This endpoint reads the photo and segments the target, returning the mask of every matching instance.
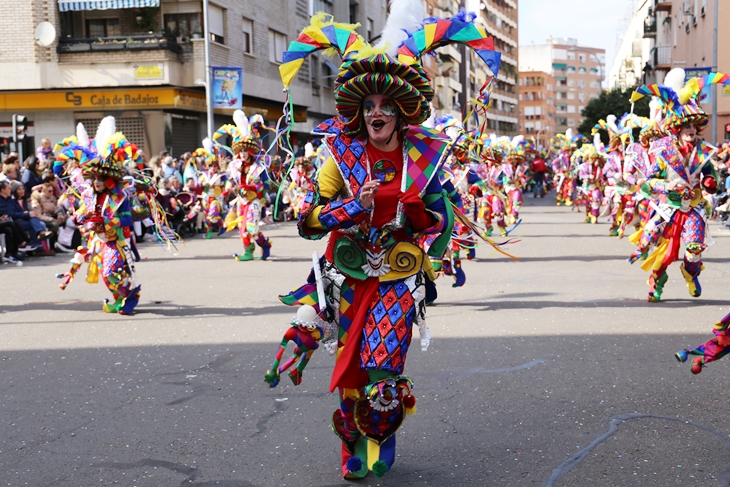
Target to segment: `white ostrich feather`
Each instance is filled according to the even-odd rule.
[[[245,114],[242,110],[235,110],[233,114],[233,119],[235,124],[241,132],[242,137],[248,137],[251,133],[249,121]]]
[[[98,152],[106,156],[106,150],[108,149],[108,145],[112,137],[116,132],[116,124],[114,116],[108,116],[103,118],[98,127],[94,139],[94,143]]]
[[[213,143],[210,138],[206,137],[207,138],[204,138],[202,142],[203,148],[212,154],[213,152]]]
[[[521,143],[524,141],[524,135],[516,135],[511,141],[511,143],[512,147],[516,147]]]
[[[615,115],[611,114],[606,117],[606,123],[613,133],[618,133],[619,131],[617,124],[617,118]]]
[[[663,85],[671,88],[678,94],[683,87],[685,83],[685,79],[686,75],[685,70],[681,68],[675,68],[668,72],[664,79]]]
[[[565,136],[568,141],[572,141],[573,137],[573,129],[570,128],[566,130],[565,135]]]
[[[386,53],[392,56],[395,55],[397,50],[401,43],[407,39],[409,33],[413,32],[421,28],[425,10],[422,0],[392,0],[390,12],[380,38],[374,47],[377,48],[386,48]]]
[[[90,143],[89,137],[87,131],[82,123],[78,123],[76,130],[76,134],[79,145],[85,148],[88,148]]]
[[[656,97],[652,97],[652,98],[649,104],[650,112],[650,119],[653,121],[658,121],[660,117],[661,109],[661,101]]]
[[[600,134],[599,132],[598,132],[594,134],[593,144],[596,149],[599,149],[602,145]]]

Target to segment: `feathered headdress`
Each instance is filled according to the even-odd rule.
[[[91,147],[96,153],[96,157],[90,159],[80,165],[86,178],[97,177],[107,180],[107,187],[112,188],[115,183],[123,178],[125,174],[124,164],[127,160],[132,158],[132,147],[121,132],[116,132],[116,125],[114,116],[108,116],[101,120]]]
[[[336,23],[330,15],[317,14],[284,54],[280,71],[284,87],[288,88],[307,55],[324,48],[340,54],[343,60],[334,88],[335,106],[348,134],[360,132],[363,127],[361,112],[362,101],[367,95],[378,94],[390,97],[397,106],[403,123],[414,125],[419,125],[429,118],[434,91],[429,78],[421,65],[422,55],[450,43],[462,43],[475,50],[478,56],[485,61],[492,74],[497,75],[501,55],[493,51],[494,42],[482,27],[478,27],[463,15],[448,19],[426,19],[419,23],[425,9],[421,0],[393,0],[391,7],[391,12],[379,44],[373,47],[354,31],[354,26]]]
[[[730,76],[722,73],[713,73],[700,77],[691,78],[685,82],[686,74],[683,68],[674,68],[667,74],[662,85],[653,84],[640,86],[632,95],[631,102],[633,103],[645,96],[652,95],[660,98],[663,104],[664,117],[661,128],[665,131],[676,131],[687,123],[694,123],[699,131],[705,128],[709,121],[708,116],[699,103],[698,98],[703,88],[710,84],[730,84]]]
[[[263,117],[260,115],[255,115],[249,120],[242,110],[234,110],[233,117],[234,124],[226,124],[220,127],[213,135],[213,139],[217,144],[217,139],[224,135],[228,135],[232,138],[231,149],[224,145],[219,144],[236,155],[244,151],[248,152],[254,156],[262,151],[261,136],[260,130],[265,128]]]

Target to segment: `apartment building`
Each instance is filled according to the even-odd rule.
[[[494,38],[496,50],[502,53],[502,62],[500,72],[493,83],[492,106],[487,114],[486,126],[488,131],[503,135],[514,136],[519,132],[517,78],[518,55],[517,50],[518,27],[517,20],[517,1],[507,0],[426,0],[427,16],[451,17],[457,14],[461,7],[478,15],[475,21],[483,26],[488,34]],[[482,61],[474,56],[472,51],[461,46],[451,45],[438,50],[436,59],[424,59],[424,65],[434,81],[436,94],[434,104],[437,116],[449,114],[460,120],[469,112],[470,101],[485,83],[489,75]],[[469,128],[476,128],[476,122],[472,119],[466,122]]]
[[[730,9],[724,0],[648,0],[650,7],[645,18],[645,36],[654,40],[655,44],[649,60],[653,68],[653,78],[650,82],[661,83],[667,72],[676,67],[684,68],[690,76],[701,76],[711,71],[714,63],[713,51],[714,39],[715,8],[719,1],[718,16],[718,55],[717,70],[726,73],[730,68],[730,30],[724,27],[730,24]],[[716,133],[710,134],[710,129],[706,130],[708,139],[715,142],[730,137],[730,132],[725,131],[726,125],[730,123],[730,87],[710,87],[703,93],[701,103],[704,110],[708,113],[712,113],[712,106],[709,94],[710,90],[715,89],[717,96],[717,122]]]
[[[590,100],[599,96],[602,90],[602,82],[605,76],[605,50],[596,48],[580,46],[575,38],[551,38],[543,45],[520,46],[520,72],[547,72],[555,79],[555,114],[554,123],[550,124],[553,132],[564,132],[569,128],[577,129],[583,119],[581,112]]]
[[[26,115],[31,123],[24,149],[25,154],[32,152],[40,137],[48,137],[54,142],[73,133],[78,122],[84,122],[92,133],[101,117],[112,114],[117,118],[117,125],[130,139],[152,154],[168,148],[176,155],[199,146],[206,130],[205,88],[200,84],[205,78],[203,4],[198,0],[106,0],[102,1],[42,0],[16,0],[13,6],[14,14],[0,17],[0,25],[6,38],[0,53],[0,143],[11,136],[10,123],[13,113]],[[370,40],[382,31],[387,11],[387,0],[214,0],[209,3],[209,30],[211,38],[211,66],[243,67],[243,110],[249,115],[260,113],[270,125],[281,116],[285,98],[278,71],[282,54],[308,22],[312,12],[323,11],[331,13],[340,21],[361,23],[360,33]],[[331,92],[339,63],[318,54],[307,59],[291,87],[295,122],[293,142],[297,144],[321,121],[335,114]],[[40,22],[50,22],[58,34],[51,45],[44,47],[35,42],[33,32]],[[216,109],[214,127],[231,122],[232,109]]]
[[[655,49],[656,25],[652,20],[647,23],[647,18],[652,5],[652,1],[642,0],[636,0],[632,17],[622,38],[607,77],[607,88],[611,90],[617,88],[623,90],[647,83],[653,83],[656,78],[653,72],[652,57]]]
[[[534,137],[538,148],[547,148],[549,144],[549,139],[555,132],[555,78],[547,72],[533,71],[519,72],[519,93],[521,134]]]

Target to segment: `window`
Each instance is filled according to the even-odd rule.
[[[542,107],[538,106],[536,107],[535,108],[535,115],[540,116],[541,114],[541,108]],[[539,121],[538,124],[539,126]]]
[[[570,105],[566,108],[568,109],[568,113],[575,113],[576,111],[576,107],[574,105]]]
[[[573,79],[569,79],[571,80],[568,80],[568,84],[566,84],[570,87],[574,86],[575,84],[574,80]]]
[[[269,32],[269,58],[271,62],[278,63],[282,63],[282,54],[286,49],[287,39],[286,35],[280,33],[270,29]]]
[[[200,21],[200,12],[189,12],[187,13],[175,13],[165,14],[163,21],[165,28],[172,34],[176,36],[189,37],[194,33],[202,33],[202,29]]]
[[[567,55],[567,59],[570,60],[575,60],[575,54],[572,52],[568,52]]]
[[[584,67],[580,67],[578,71],[581,74],[585,74],[586,72],[586,68]],[[595,68],[591,68],[592,70]]]
[[[350,23],[355,25],[358,21],[359,14],[358,9],[359,11],[359,6],[357,2],[351,2],[350,5]]]
[[[245,18],[242,18],[242,23],[243,41],[242,46],[243,52],[247,54],[253,54],[253,45],[252,47],[253,39],[253,21]]]
[[[578,87],[580,88],[584,88],[585,86],[585,80],[579,80],[578,83]]]
[[[327,13],[331,15],[333,14],[333,4],[332,0],[310,0],[310,14],[313,15],[319,12],[323,12]]]
[[[579,62],[584,63],[586,59],[586,58],[585,54],[579,54],[578,56]]]
[[[87,19],[86,24],[87,35],[90,38],[113,37],[121,35],[120,23],[118,18],[109,18],[107,19]]]
[[[567,124],[567,118],[565,117],[556,117],[556,122],[558,126],[566,126]]]
[[[567,68],[567,72],[570,73],[575,73],[576,69],[574,66],[568,66]],[[582,67],[581,69],[583,69]]]
[[[225,11],[221,8],[211,4],[208,11],[209,17],[209,26],[210,40],[220,44],[225,44]]]
[[[526,106],[524,109],[524,115],[526,116],[530,116],[534,115],[535,111],[535,107],[530,106]]]
[[[374,23],[372,19],[368,18],[367,20],[367,24],[366,39],[368,41],[373,38],[374,27]]]
[[[586,98],[585,93],[579,93],[578,98],[580,102],[584,102]]]
[[[573,92],[569,92],[567,98],[570,100],[574,100],[575,98],[575,93]]]

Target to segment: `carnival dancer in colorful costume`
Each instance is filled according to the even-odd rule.
[[[339,392],[341,406],[332,414],[333,429],[342,441],[341,458],[342,474],[347,478],[362,478],[370,471],[382,477],[395,462],[396,433],[407,414],[416,408],[410,379],[402,375],[414,325],[419,325],[422,349],[428,346],[429,339],[424,320],[424,274],[431,272],[428,259],[417,244],[419,235],[436,232],[442,236],[431,245],[432,255],[441,255],[451,236],[453,221],[437,175],[449,141],[441,134],[417,126],[428,118],[434,91],[420,61],[422,54],[449,43],[459,42],[473,48],[496,75],[499,65],[499,54],[492,51],[493,42],[482,28],[462,16],[450,20],[414,18],[425,10],[419,0],[395,0],[382,39],[383,48],[369,46],[350,26],[334,23],[329,15],[318,14],[284,55],[280,73],[287,88],[307,55],[319,49],[332,48],[344,57],[334,90],[335,106],[339,116],[322,123],[313,133],[322,138],[330,155],[320,171],[312,191],[308,193],[299,222],[300,235],[310,240],[330,236],[324,258],[314,266],[314,277],[320,273],[328,296],[319,300],[320,314],[338,326],[338,354],[329,390]]]
[[[624,169],[624,139],[628,140],[630,128],[624,126],[624,119],[629,116],[622,117],[622,121],[618,123],[615,115],[609,115],[605,120],[601,120],[593,127],[593,133],[597,134],[600,130],[605,130],[609,136],[609,143],[605,151],[605,163],[603,168],[604,194],[604,202],[611,212],[610,216],[611,226],[609,232],[611,236],[623,237],[622,225],[629,216],[633,217],[634,207],[634,201],[632,195],[628,193],[628,189],[624,183],[623,177]]]
[[[471,185],[469,192],[479,203],[479,208],[477,220],[485,226],[483,237],[487,238],[491,236],[493,231],[493,225],[496,224],[501,236],[507,236],[507,225],[505,221],[507,196],[503,193],[502,182],[502,173],[503,159],[508,149],[510,139],[504,138],[498,138],[494,133],[487,138],[483,139],[484,146],[482,151],[484,164],[477,167],[477,173],[481,179]]]
[[[524,202],[524,198],[522,189],[525,177],[525,174],[523,165],[525,157],[525,137],[520,135],[513,138],[510,143],[509,149],[507,153],[507,160],[502,164],[501,179],[501,184],[507,197],[507,207],[506,212],[509,219],[508,223],[512,225],[516,224],[519,219],[519,209]]]
[[[263,119],[260,115],[255,115],[249,120],[242,110],[236,110],[233,115],[235,125],[227,124],[218,129],[213,137],[217,139],[223,135],[229,135],[232,139],[231,149],[225,146],[234,156],[229,166],[228,190],[239,193],[236,208],[242,212],[232,211],[227,220],[238,222],[239,230],[245,250],[243,254],[234,254],[235,260],[244,261],[252,260],[255,244],[250,241],[252,236],[249,229],[255,226],[256,234],[253,239],[262,249],[262,260],[266,260],[270,254],[271,243],[258,228],[265,206],[264,192],[267,188],[268,176],[263,158],[262,136],[261,131],[266,129]],[[252,206],[245,196],[258,195],[259,201],[257,205]],[[255,206],[260,213],[253,222],[250,211]],[[252,186],[255,190],[251,191]]]
[[[555,155],[551,162],[556,191],[556,202],[557,206],[566,205],[564,206],[573,206],[573,195],[576,190],[576,186],[575,179],[573,175],[572,158],[573,153],[577,146],[574,138],[572,129],[568,129],[565,134],[556,134],[551,140],[551,151]]]
[[[259,186],[253,185],[244,185],[240,188],[238,197],[231,203],[226,222],[226,230],[230,231],[237,227],[245,250],[243,254],[234,254],[234,258],[239,261],[246,261],[253,260],[256,245],[261,246],[262,253],[261,260],[265,260],[269,257],[271,245],[260,230],[262,210],[261,204],[262,196],[258,191]]]
[[[601,143],[598,138],[594,144],[583,144],[579,150],[573,153],[572,157],[577,167],[578,178],[582,183],[580,188],[581,198],[585,201],[586,213],[585,223],[596,224],[600,213],[603,191],[603,176],[602,176],[604,160],[601,154],[595,147]]]
[[[667,269],[671,263],[679,259],[681,250],[684,246],[683,262],[680,267],[691,297],[698,297],[702,294],[699,279],[703,266],[701,255],[706,248],[706,220],[710,209],[702,191],[712,194],[716,192],[717,180],[710,160],[717,148],[697,138],[698,133],[708,124],[708,116],[700,106],[697,99],[703,87],[712,83],[730,84],[730,76],[719,73],[712,73],[703,77],[691,79],[684,84],[685,71],[677,67],[668,73],[663,86],[653,85],[639,87],[632,97],[632,102],[646,95],[660,96],[664,104],[665,116],[662,127],[670,135],[654,142],[648,151],[656,158],[647,180],[651,190],[663,196],[666,202],[657,206],[655,215],[649,225],[655,226],[658,237],[657,246],[642,265],[642,269],[650,272],[648,301],[659,302],[667,278]]]
[[[136,278],[131,243],[133,222],[128,197],[135,192],[134,185],[128,185],[124,180],[125,174],[124,163],[131,155],[131,145],[120,132],[116,132],[114,117],[103,119],[96,134],[93,147],[79,149],[74,159],[79,161],[80,174],[72,175],[72,189],[79,197],[81,204],[74,217],[76,223],[85,230],[88,240],[87,248],[78,248],[72,262],[72,269],[66,274],[57,276],[66,279],[60,287],[65,288],[84,261],[90,264],[89,282],[96,282],[99,271],[105,284],[112,294],[113,303],[106,299],[102,309],[109,313],[131,314],[138,302],[141,287]]]

